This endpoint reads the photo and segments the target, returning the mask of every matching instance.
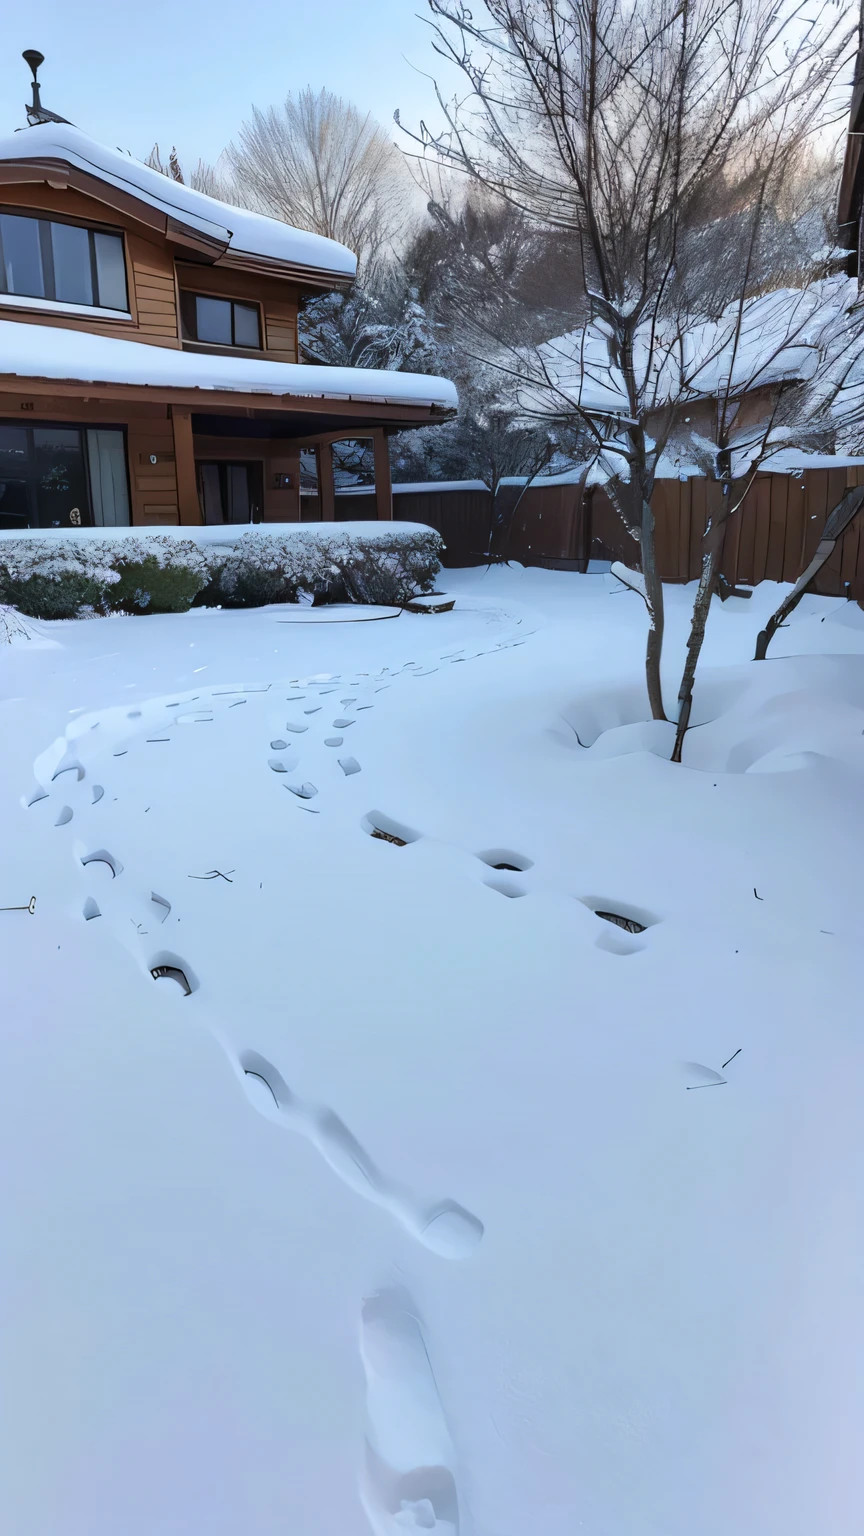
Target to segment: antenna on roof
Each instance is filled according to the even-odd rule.
[[[25,106],[26,115],[29,126],[34,126],[50,122],[67,123],[68,120],[42,106],[40,98],[40,86],[38,80],[38,70],[44,61],[44,56],[37,50],[29,49],[22,52],[22,57],[29,66],[33,74],[32,91],[32,102]]]

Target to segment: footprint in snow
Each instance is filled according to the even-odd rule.
[[[239,1059],[248,1093],[256,1109],[309,1138],[336,1174],[357,1193],[389,1212],[414,1238],[441,1257],[463,1259],[479,1244],[484,1232],[483,1224],[470,1212],[450,1198],[427,1204],[381,1172],[341,1119],[329,1107],[303,1101],[292,1092],[276,1068],[256,1051],[246,1050]]]
[[[327,747],[336,748],[341,746],[344,738],[340,735],[331,737],[325,738],[324,743]]]
[[[348,756],[337,760],[343,772],[347,777],[358,773],[362,770],[359,762],[352,756]]]
[[[335,730],[343,730],[355,723],[354,720],[344,717],[338,717],[332,723]]]
[[[284,786],[293,794],[299,798],[305,800],[309,800],[317,796],[318,791],[315,785],[309,782],[305,782],[299,785],[288,785]]]
[[[456,1458],[416,1303],[404,1288],[394,1285],[365,1298],[361,1309],[360,1354],[367,1386],[365,1466],[361,1475],[361,1499],[375,1536],[389,1536],[395,1529],[433,1532],[440,1536],[457,1536],[461,1525],[455,1472]]]

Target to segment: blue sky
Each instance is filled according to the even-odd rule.
[[[422,0],[292,0],[207,0],[146,0],[133,6],[117,0],[34,0],[6,16],[0,58],[0,137],[24,122],[23,104],[29,97],[29,72],[20,55],[24,48],[38,48],[47,58],[41,72],[43,102],[97,138],[143,158],[157,139],[164,151],[176,142],[182,161],[216,157],[254,104],[265,106],[281,101],[288,91],[305,85],[328,86],[390,125],[397,106],[407,122],[434,113],[431,87],[411,65],[427,71],[434,66]]]

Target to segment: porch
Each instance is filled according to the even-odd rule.
[[[0,375],[0,526],[162,526],[228,522],[331,521],[338,517],[335,493],[347,461],[356,464],[355,481],[374,494],[361,498],[377,520],[393,518],[388,439],[392,433],[449,419],[456,412],[456,392],[448,381],[426,376],[195,355],[112,338],[4,322],[0,324],[4,373]]]

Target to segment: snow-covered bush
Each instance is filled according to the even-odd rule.
[[[229,559],[219,550],[215,580],[223,602],[229,605],[245,606],[294,601],[302,590],[327,600],[345,599],[362,603],[401,604],[417,593],[431,591],[440,566],[441,540],[439,533],[421,526],[378,533],[364,532],[334,524],[332,528],[256,529],[243,535]]]
[[[108,537],[72,535],[0,539],[0,602],[8,603],[29,616],[45,619],[74,618],[84,609],[142,612],[184,612],[209,578],[210,564],[207,554],[191,539],[129,534]]]
[[[162,538],[150,536],[146,540],[136,539],[122,540],[115,558],[119,580],[109,594],[110,607],[115,610],[157,613],[183,612],[188,610],[196,596],[204,589],[211,577],[211,565],[207,555],[190,539]]]
[[[364,603],[402,605],[415,595],[432,592],[440,566],[441,536],[432,530],[418,527],[416,534],[411,537],[373,538],[353,537],[351,547],[351,557],[340,571],[349,600]]]
[[[84,535],[0,538],[0,600],[30,616],[44,619],[76,617],[84,609],[135,613],[184,612],[200,593],[206,602],[240,607],[295,601],[302,591],[326,600],[346,600],[363,603],[401,604],[416,594],[431,591],[440,565],[441,539],[439,533],[420,525],[368,524],[256,527],[239,533],[233,544],[162,533],[114,533],[103,538],[98,531]]]
[[[102,607],[108,589],[117,583],[118,576],[103,545],[92,541],[48,539],[4,540],[0,546],[0,601],[31,617],[47,619],[75,618],[83,607]]]

